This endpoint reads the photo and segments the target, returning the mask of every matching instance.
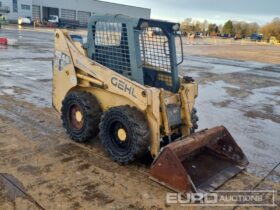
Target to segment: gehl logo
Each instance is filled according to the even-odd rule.
[[[135,92],[135,89],[127,84],[123,81],[115,77],[112,77],[111,80],[112,85],[113,85],[119,89],[125,92],[130,94],[132,96],[136,98],[138,98],[135,95],[134,90]]]

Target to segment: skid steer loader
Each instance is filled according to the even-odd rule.
[[[152,179],[178,192],[210,192],[244,169],[248,163],[247,159],[226,128],[220,126],[206,130],[196,132],[198,118],[194,106],[198,91],[198,84],[191,77],[179,77],[178,72],[178,65],[183,62],[183,53],[182,40],[178,33],[180,25],[176,23],[166,22],[157,20],[133,18],[121,15],[94,15],[89,19],[87,41],[84,45],[81,36],[71,35],[65,30],[55,30],[55,53],[53,65],[53,107],[60,113],[64,128],[69,135],[74,141],[83,142],[92,138],[98,134],[107,153],[113,160],[123,164],[128,164],[141,157],[150,155],[154,158],[150,173]],[[176,56],[176,45],[181,52]]]

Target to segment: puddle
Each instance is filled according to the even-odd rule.
[[[226,74],[238,72],[248,72],[252,70],[256,70],[261,72],[263,73],[258,73],[264,75],[269,71],[279,71],[280,66],[279,65],[275,65],[264,63],[249,61],[240,61],[218,58],[207,57],[201,56],[194,56],[186,55],[183,63],[180,67],[184,69],[188,69],[192,70],[193,69],[199,71],[208,72],[216,74]],[[277,74],[270,74],[274,76]]]
[[[272,99],[280,98],[280,96],[273,96],[272,94],[280,89],[276,87],[272,88],[262,88],[254,90],[249,93],[247,97],[239,97],[228,94],[229,88],[242,91],[238,86],[228,84],[223,81],[219,81],[215,82],[209,83],[205,85],[200,85],[198,98],[196,102],[196,107],[198,111],[199,121],[199,129],[210,128],[219,125],[223,125],[228,128],[232,135],[243,150],[249,160],[250,164],[247,171],[263,178],[280,160],[280,156],[279,152],[280,148],[279,135],[280,125],[277,120],[277,116],[279,107]],[[273,175],[273,181],[280,183],[280,172],[276,172],[279,176]]]
[[[14,89],[7,88],[9,89],[1,89],[0,91],[0,95],[14,95]]]

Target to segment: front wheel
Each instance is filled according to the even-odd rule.
[[[137,158],[141,157],[147,153],[150,141],[150,132],[145,116],[138,110],[129,106],[120,106],[118,107],[114,107],[108,110],[101,118],[101,122],[99,126],[100,132],[99,136],[105,149],[109,155],[111,159],[118,162],[122,164],[127,164],[133,162]]]

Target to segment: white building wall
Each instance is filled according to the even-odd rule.
[[[32,17],[32,5],[36,5],[40,6],[41,16],[42,19],[42,15],[43,7],[51,7],[59,9],[59,16],[61,16],[61,10],[65,9],[76,10],[76,17],[78,17],[78,11],[86,12],[90,12],[92,14],[104,14],[108,13],[113,14],[122,14],[134,17],[150,18],[151,10],[146,8],[137,7],[125,5],[106,2],[94,0],[17,0],[18,4],[18,11],[16,12],[13,11],[13,0],[0,0],[2,2],[2,6],[6,6],[10,7],[10,13],[5,15],[8,20],[14,21],[18,19],[18,17]],[[30,10],[25,10],[21,8],[21,4],[30,5]]]
[[[10,11],[9,15],[12,11],[12,0],[0,0],[1,3],[3,7],[7,7],[5,6],[9,7]],[[5,17],[8,17],[8,14],[4,14]]]
[[[18,0],[18,14],[22,17],[28,17],[32,18],[32,0]],[[29,7],[30,9],[28,10],[24,9],[23,10],[21,6],[22,4],[31,6]]]
[[[88,12],[100,14],[104,14],[108,13],[115,14],[124,14],[129,16],[136,17],[150,18],[151,10],[146,8],[137,7],[125,5],[106,2],[93,0],[40,0],[32,0],[34,6],[35,5],[40,5],[42,10],[42,6],[49,7],[59,8],[59,15],[61,15],[61,9],[68,9],[72,10]]]
[[[3,15],[9,20],[17,20],[19,16],[20,17],[32,17],[32,0],[17,0],[17,11],[16,13],[13,9],[13,0],[0,0],[2,2],[2,6],[8,6],[10,9],[10,13]],[[22,9],[21,4],[22,6],[22,4],[31,6],[29,10]]]

